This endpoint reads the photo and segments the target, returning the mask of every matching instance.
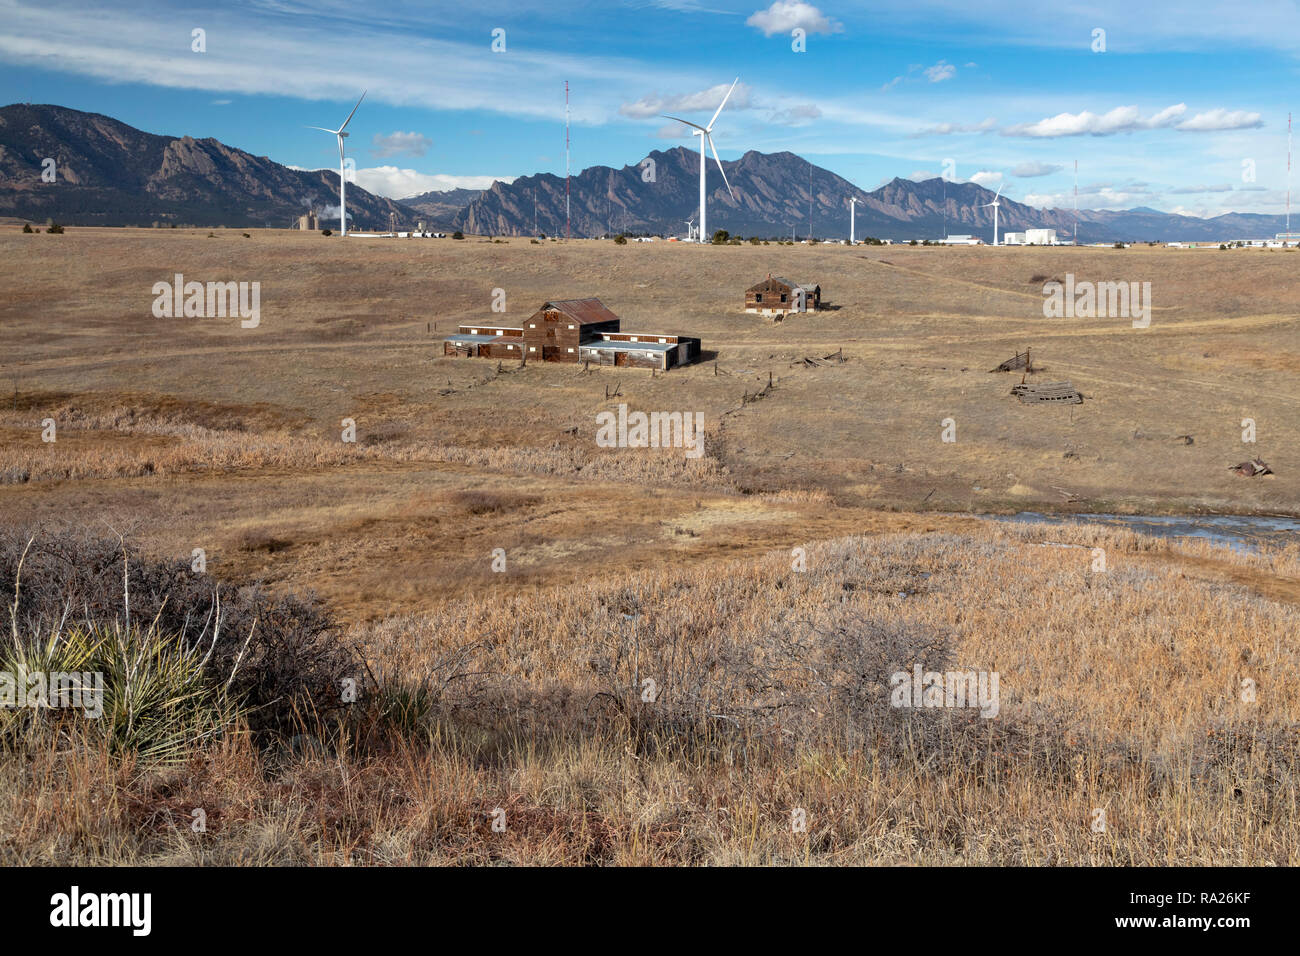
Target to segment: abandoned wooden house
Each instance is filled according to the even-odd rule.
[[[620,331],[620,319],[597,298],[547,301],[519,327],[490,324],[458,326],[458,332],[444,339],[444,356],[523,359],[648,368],[664,370],[693,361],[700,356],[700,339],[661,333],[633,333]]]
[[[775,277],[770,274],[763,281],[746,290],[745,308],[747,312],[769,315],[813,311],[819,308],[821,303],[821,287],[814,283],[796,283],[781,277]]]

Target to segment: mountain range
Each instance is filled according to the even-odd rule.
[[[77,225],[290,226],[304,211],[317,211],[326,227],[337,214],[338,174],[332,171],[295,169],[207,138],[173,137],[143,132],[106,116],[49,105],[16,104],[0,108],[0,216]],[[965,233],[992,240],[992,191],[976,184],[896,178],[869,192],[795,154],[750,152],[723,164],[730,190],[711,164],[708,181],[708,226],[742,236],[844,238],[849,232],[849,200],[856,197],[856,236],[907,240]],[[617,233],[682,235],[698,210],[699,154],[684,147],[652,152],[640,162],[618,168],[595,165],[573,176],[569,185],[569,231],[576,238]],[[430,229],[492,235],[565,235],[566,191],[564,177],[543,173],[495,183],[486,190],[455,189],[392,201],[349,183],[348,212],[355,228],[387,228],[392,216],[405,228],[423,220]],[[1206,220],[1142,208],[1120,211],[1078,210],[1077,235],[1079,242],[1205,240],[1270,237],[1285,228],[1282,216],[1231,213]],[[1063,241],[1074,235],[1076,216],[1072,210],[1033,208],[1004,197],[998,210],[1001,232],[1054,227]],[[55,182],[41,178],[49,157],[54,159]]]

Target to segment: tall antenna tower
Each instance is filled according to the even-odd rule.
[[[565,81],[565,97],[566,119],[565,139],[566,161],[566,239],[570,238],[571,233],[570,222],[570,120],[569,87],[568,81]]]
[[[809,228],[808,239],[811,244],[813,233],[813,197],[812,180],[813,168],[811,162],[809,162],[809,191],[810,195],[809,202]]]
[[[1078,162],[1076,158],[1074,162],[1074,214],[1073,237],[1073,244],[1077,245],[1078,206]]]

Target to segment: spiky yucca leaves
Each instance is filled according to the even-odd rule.
[[[103,744],[113,753],[130,754],[145,764],[168,764],[182,762],[194,749],[218,735],[235,730],[241,724],[241,708],[227,691],[235,672],[223,676],[212,672],[203,651],[157,629],[119,625],[81,625],[53,634],[46,642],[17,640],[0,659],[0,671],[10,676],[20,692],[52,674],[93,675],[83,680],[74,677],[73,683],[82,694],[74,707],[49,698],[34,706],[0,707],[0,742],[23,749],[53,739],[70,743]]]

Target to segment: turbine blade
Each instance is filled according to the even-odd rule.
[[[699,126],[699,125],[683,119],[665,114],[661,114],[662,117],[672,119],[699,130],[704,130],[704,127]]]
[[[706,128],[711,131],[715,122],[729,98],[735,87],[738,84],[739,76],[734,81],[714,115]]]
[[[1003,184],[1000,183],[996,193],[995,194],[995,203],[1000,196],[1001,187],[1003,189]]]
[[[344,123],[340,128],[338,132],[341,132],[345,129],[359,107],[367,91],[363,91],[362,95]]]
[[[336,135],[341,131],[332,129],[328,129],[320,127],[311,126],[307,126],[303,128],[313,129],[327,132]]]
[[[734,192],[730,185],[711,137],[706,132],[705,136],[708,140],[711,151],[712,150],[715,160],[720,172],[723,176],[724,182],[727,186],[730,195],[734,198]]]

